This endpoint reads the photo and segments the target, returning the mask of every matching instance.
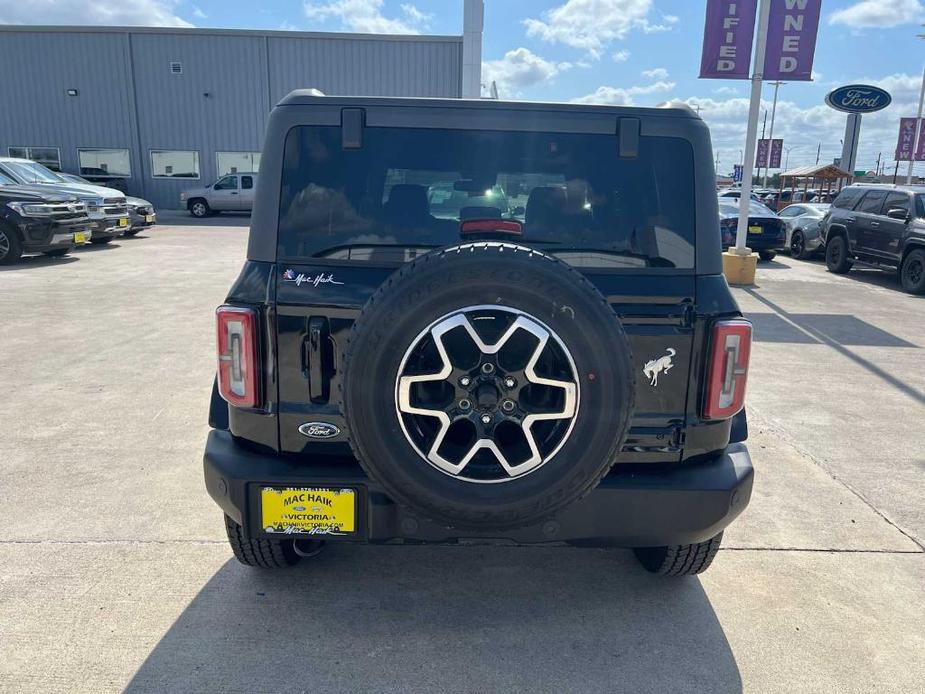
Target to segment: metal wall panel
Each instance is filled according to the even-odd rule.
[[[215,180],[215,151],[260,151],[267,118],[267,91],[264,40],[260,37],[133,34],[131,38],[138,109],[139,133],[143,149],[146,196],[159,207],[178,207],[180,190],[204,185]],[[150,150],[198,150],[200,163],[200,179],[151,179]],[[182,74],[172,74],[169,64],[174,61],[181,62]]]
[[[129,148],[133,177],[124,181],[128,193],[148,198],[159,208],[178,208],[180,190],[206,185],[216,179],[216,151],[260,151],[269,110],[293,88],[315,87],[334,95],[459,97],[461,92],[462,37],[402,37],[262,31],[135,28],[8,27],[0,27],[0,65],[16,67],[4,72],[5,101],[0,111],[0,155],[6,155],[9,146],[58,146],[64,171],[78,172],[77,147]],[[150,150],[198,150],[200,163],[200,180],[151,178]],[[172,74],[170,62],[180,61],[183,74]],[[66,89],[78,89],[77,97],[66,96]]]
[[[271,99],[274,104],[293,89],[313,87],[332,95],[448,97],[460,97],[462,53],[461,42],[390,40],[357,40],[335,38],[307,40],[295,38],[269,38],[269,52]]]
[[[78,172],[77,147],[127,148],[131,151],[132,184],[136,184],[140,174],[133,128],[127,34],[82,32],[54,33],[23,31],[0,34],[0,65],[4,66],[3,75],[4,98],[0,113],[0,154],[7,156],[9,146],[46,146],[59,148],[63,170]],[[78,89],[78,96],[67,96],[67,89]]]

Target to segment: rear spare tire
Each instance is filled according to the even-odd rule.
[[[556,513],[591,491],[609,470],[625,438],[633,409],[634,386],[630,346],[619,320],[604,298],[584,277],[559,260],[529,248],[496,242],[481,242],[435,251],[401,268],[370,298],[356,322],[346,350],[340,403],[348,425],[351,446],[367,473],[381,484],[392,498],[417,514],[450,527],[478,530],[495,530],[531,525]]]

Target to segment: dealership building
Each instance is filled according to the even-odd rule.
[[[0,26],[0,64],[4,65],[5,102],[0,112],[0,154],[34,159],[54,169],[83,175],[152,201],[158,208],[178,208],[180,190],[208,184],[227,173],[259,170],[260,151],[270,108],[292,89],[314,87],[327,94],[438,97],[479,96],[482,0],[465,0],[463,36],[410,36],[205,29]]]

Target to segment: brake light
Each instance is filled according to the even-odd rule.
[[[482,232],[492,232],[502,234],[515,235],[520,236],[523,232],[523,226],[520,221],[512,220],[484,219],[474,219],[463,221],[460,226],[460,235]]]
[[[751,343],[752,326],[750,322],[740,319],[716,322],[713,328],[710,357],[708,370],[706,396],[704,404],[704,417],[708,419],[723,419],[731,417],[742,409],[744,402]]]
[[[256,407],[258,403],[257,332],[256,311],[252,309],[223,305],[216,310],[217,320],[218,381],[220,395],[230,404],[241,407]]]

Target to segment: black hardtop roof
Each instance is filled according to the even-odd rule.
[[[575,103],[516,101],[507,101],[491,99],[477,99],[410,97],[350,96],[326,95],[316,89],[299,89],[292,91],[280,100],[278,106],[322,106],[342,105],[346,107],[382,106],[400,107],[444,108],[532,111],[578,113],[582,112],[607,113],[622,117],[676,117],[700,120],[700,116],[684,102],[675,102],[655,107],[638,107]]]

